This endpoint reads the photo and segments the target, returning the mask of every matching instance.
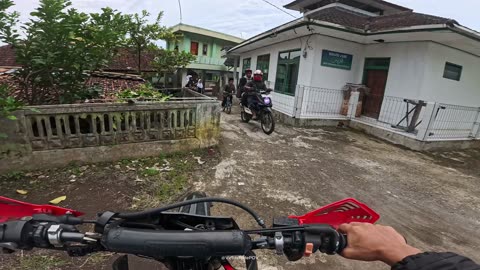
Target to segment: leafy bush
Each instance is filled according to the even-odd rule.
[[[0,85],[0,117],[5,117],[11,120],[16,120],[15,116],[11,114],[14,111],[22,107],[23,105],[21,102],[17,101],[14,97],[10,96],[10,92],[8,86],[6,85]]]
[[[120,92],[116,95],[117,98],[122,99],[153,99],[157,100],[164,101],[168,100],[171,96],[170,95],[166,95],[160,92],[151,85],[149,84],[142,84],[132,89],[131,87]]]
[[[14,97],[10,96],[10,91],[8,86],[6,85],[0,85],[0,118],[7,118],[11,120],[16,120],[17,118],[11,113],[14,111],[21,108],[23,105],[21,102],[17,101]],[[0,138],[6,138],[6,134],[0,133]]]

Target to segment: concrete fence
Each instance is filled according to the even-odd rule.
[[[0,173],[13,170],[35,169],[48,167],[63,166],[73,162],[84,163],[110,161],[126,158],[132,158],[157,155],[163,152],[179,151],[212,146],[218,144],[220,133],[220,107],[217,101],[187,90],[183,98],[174,98],[167,102],[155,102],[137,101],[132,104],[124,103],[82,104],[39,106],[32,108],[28,107],[15,113],[18,120],[14,121],[4,119],[0,121],[0,133],[6,133],[9,138],[0,140]]]

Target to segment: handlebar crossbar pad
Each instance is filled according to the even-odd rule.
[[[229,256],[246,254],[251,248],[251,240],[249,236],[241,231],[158,231],[143,229],[134,229],[118,227],[114,227],[105,232],[102,239],[102,244],[108,251],[146,256],[155,258],[164,257],[190,256],[199,258]]]

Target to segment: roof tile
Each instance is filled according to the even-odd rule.
[[[0,47],[0,66],[6,66],[11,67],[20,66],[16,62],[15,50],[14,50],[12,45],[6,45]]]
[[[354,28],[361,31],[366,31],[368,30],[374,32],[391,30],[396,28],[440,24],[459,23],[451,19],[408,11],[398,13],[389,15],[384,15],[373,17],[339,7],[333,7],[324,9],[309,15],[309,18],[341,25],[347,27]]]
[[[122,48],[117,55],[107,67],[103,68],[103,70],[108,71],[135,72],[137,69],[138,58],[135,52],[132,49]],[[15,56],[15,49],[10,45],[0,46],[0,66],[20,66],[20,64],[16,63]],[[151,63],[154,59],[154,54],[151,52],[146,52],[142,54],[141,61],[141,68],[142,72],[150,72],[155,71]]]

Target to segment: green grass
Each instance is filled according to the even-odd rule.
[[[14,180],[20,180],[25,177],[25,173],[21,171],[13,171],[1,176],[7,179]]]
[[[161,173],[160,172],[160,171],[154,168],[147,168],[142,171],[142,175],[145,176],[155,176]]]
[[[25,256],[20,258],[19,264],[19,268],[17,269],[28,270],[32,269],[41,270],[47,270],[60,269],[64,264],[65,266],[66,262],[60,258],[52,256],[40,255],[28,255],[30,256]]]
[[[201,157],[205,155],[205,150],[201,151],[192,151],[180,153],[168,154],[162,154],[154,158],[138,160],[137,165],[140,166],[147,166],[145,169],[140,170],[140,176],[145,181],[141,183],[142,187],[140,192],[136,194],[135,199],[136,197],[135,203],[131,208],[138,209],[142,209],[156,207],[166,203],[182,194],[187,190],[189,181],[190,180],[195,169],[199,166],[193,156],[199,156]],[[160,168],[164,163],[168,160],[169,166],[173,170],[166,172],[161,172],[154,168],[149,168],[148,166],[154,166],[156,163]]]
[[[118,162],[122,165],[128,165],[132,163],[132,160],[128,159],[123,159]]]
[[[72,174],[76,176],[80,176],[82,173],[82,172],[79,166],[77,165],[71,165],[69,168],[69,170]]]

